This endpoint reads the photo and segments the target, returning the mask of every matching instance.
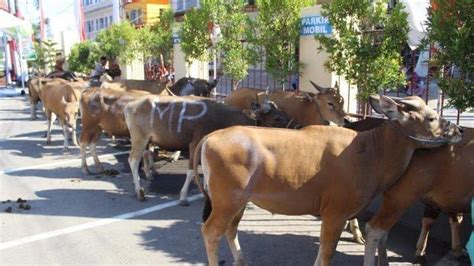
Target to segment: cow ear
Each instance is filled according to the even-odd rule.
[[[383,110],[380,104],[380,96],[378,95],[371,95],[369,98],[369,103],[374,110],[379,114],[384,114]]]
[[[406,115],[404,112],[400,111],[399,104],[395,101],[389,97],[382,95],[381,95],[378,102],[383,114],[385,114],[389,119],[396,120],[400,120],[400,121],[404,120],[404,119]],[[374,100],[371,100],[371,105],[374,106],[372,102]]]
[[[310,79],[310,82],[315,89],[320,93],[324,93],[323,94],[327,92],[329,88],[324,88],[318,85],[312,81]]]
[[[257,120],[257,112],[253,110],[243,110],[243,113],[248,117],[253,120]]]

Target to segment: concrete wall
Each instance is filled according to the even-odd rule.
[[[143,60],[141,59],[137,59],[133,61],[130,64],[124,65],[121,64],[120,67],[122,72],[121,79],[128,79],[143,80],[145,79],[144,64]]]
[[[209,64],[207,61],[193,60],[189,65],[185,60],[185,56],[181,48],[180,43],[175,43],[173,53],[174,51],[174,68],[176,81],[184,77],[191,77],[204,79],[209,80]],[[180,27],[178,23],[176,23],[174,32],[178,32]]]
[[[311,80],[317,84],[324,87],[333,87],[337,81],[340,88],[340,92],[345,100],[345,111],[355,113],[357,109],[357,103],[356,98],[357,90],[354,85],[349,88],[348,82],[344,80],[344,78],[328,71],[324,66],[324,64],[328,58],[329,54],[323,51],[318,53],[319,43],[315,40],[313,35],[302,35],[299,42],[300,48],[299,55],[300,61],[304,66],[300,80],[299,86],[301,91],[316,92],[309,81]],[[321,5],[315,5],[315,6],[304,8],[301,13],[301,17],[320,15],[321,11]]]

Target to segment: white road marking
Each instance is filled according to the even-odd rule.
[[[63,165],[77,162],[79,164],[81,163],[81,159],[73,159],[71,160],[61,161],[52,163],[36,165],[23,167],[7,169],[0,170],[0,175],[4,174],[8,174],[27,170],[40,169],[49,167],[54,166]],[[123,151],[121,152],[120,152],[109,154],[99,156],[100,159],[105,158],[112,157],[129,153],[129,151]]]
[[[72,233],[101,226],[132,218],[168,208],[179,205],[181,201],[179,200],[174,200],[174,201],[163,203],[150,207],[140,210],[119,215],[110,218],[102,219],[95,221],[52,231],[35,235],[12,241],[0,243],[0,251],[17,246],[37,241],[51,238]],[[199,199],[203,197],[202,194],[197,194],[188,198],[189,201],[194,201]]]

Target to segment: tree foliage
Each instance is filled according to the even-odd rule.
[[[366,99],[369,95],[377,93],[385,89],[395,89],[405,84],[404,74],[400,71],[402,63],[400,52],[407,39],[408,28],[407,15],[402,9],[400,2],[389,13],[387,9],[387,1],[355,0],[335,0],[330,3],[323,5],[322,15],[328,17],[335,33],[333,37],[319,35],[314,38],[320,42],[319,51],[325,50],[329,53],[329,57],[325,65],[329,70],[337,73],[353,84],[357,85],[359,99]]]
[[[172,56],[173,41],[172,43],[172,30],[174,21],[173,12],[171,9],[169,9],[161,15],[159,21],[154,24],[150,26],[145,26],[137,31],[137,36],[138,48],[145,58],[156,57],[162,54],[164,58],[169,64]]]
[[[32,66],[39,71],[44,73],[52,71],[54,67],[54,62],[56,57],[56,53],[59,52],[56,48],[56,42],[46,40],[41,42],[34,42],[34,49],[36,53],[36,59],[32,61]]]
[[[240,80],[247,76],[249,65],[253,62],[256,57],[251,45],[244,45],[243,42],[248,34],[249,28],[249,17],[244,11],[245,2],[241,0],[202,0],[200,9],[193,9],[186,13],[185,19],[180,33],[181,37],[181,48],[185,54],[187,62],[193,59],[202,60],[210,60],[213,52],[219,53],[222,63],[222,69],[225,74],[229,75],[235,80]],[[210,26],[215,24],[219,25],[221,32],[221,38],[215,47],[213,47],[210,38]]]
[[[141,50],[140,45],[137,38],[138,34],[136,28],[128,21],[123,21],[123,22],[115,24],[106,29],[101,31],[96,38],[101,54],[111,58],[117,59],[122,63],[128,63],[141,56],[141,54],[136,52]]]
[[[254,35],[253,42],[262,48],[262,55],[265,59],[266,70],[271,74],[273,78],[283,84],[290,75],[299,74],[302,66],[298,61],[296,56],[299,39],[300,25],[300,13],[302,8],[306,6],[314,3],[314,1],[302,0],[257,0],[257,4],[259,12],[254,24]]]
[[[76,44],[72,46],[67,62],[68,60],[69,69],[72,71],[87,74],[94,68],[95,63],[99,61],[100,55],[98,44],[89,40]]]
[[[437,7],[432,11],[428,21],[428,29],[429,41],[439,45],[439,52],[434,54],[433,62],[441,69],[444,67],[455,67],[454,75],[445,75],[439,78],[438,83],[440,87],[449,97],[449,105],[454,106],[462,111],[474,107],[474,86],[473,81],[474,63],[473,65],[474,37],[473,19],[472,12],[473,4],[472,0],[463,0],[449,1],[433,0],[433,5]]]
[[[185,56],[185,60],[189,62],[193,60],[209,60],[209,54],[207,50],[210,46],[209,41],[208,24],[210,21],[210,11],[207,7],[208,1],[204,0],[201,4],[201,9],[192,9],[187,12],[184,19],[180,32],[181,44],[181,48]]]

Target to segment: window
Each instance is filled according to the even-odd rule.
[[[95,22],[95,27],[96,31],[99,31],[100,30],[99,25],[99,19],[96,19]]]
[[[114,24],[113,23],[113,16],[109,16],[110,25]]]
[[[100,28],[98,29],[101,29],[105,28],[104,22],[104,18],[100,18],[99,21]]]
[[[200,1],[198,0],[173,0],[173,9],[178,12],[187,10],[193,7],[195,7],[199,8],[200,6]]]
[[[142,22],[142,13],[141,9],[133,9],[135,10],[131,10],[129,17],[130,21],[135,24],[141,24]]]

